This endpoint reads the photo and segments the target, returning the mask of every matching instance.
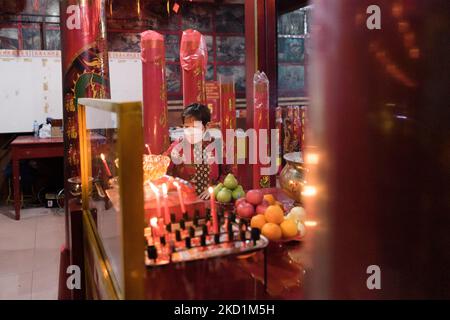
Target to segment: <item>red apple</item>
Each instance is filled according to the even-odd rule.
[[[260,191],[262,190],[252,189],[254,190],[249,190],[246,195],[246,200],[251,204],[256,205],[254,206],[261,204],[263,200],[263,193]]]
[[[250,219],[254,214],[255,213],[253,205],[247,202],[241,202],[237,207],[237,214],[242,218]]]
[[[242,197],[238,199],[235,201],[235,207],[237,208],[239,205],[240,204],[244,202],[246,202],[246,201],[245,197]]]
[[[263,214],[263,216],[265,212],[268,206],[269,206],[268,203],[264,203],[264,201],[256,207],[256,214]]]

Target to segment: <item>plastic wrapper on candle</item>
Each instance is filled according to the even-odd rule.
[[[269,149],[270,134],[269,130],[269,81],[265,73],[257,71],[254,76],[253,85],[254,109],[253,128],[256,130],[258,138],[258,142],[256,146],[254,146],[250,152],[255,152],[257,163],[253,165],[253,188],[262,188],[269,187],[270,183],[269,176],[263,176],[261,173],[262,166],[260,161],[260,157],[259,142],[263,134],[259,131],[266,128],[266,133],[267,143],[263,146],[267,148],[266,152],[262,152],[262,154],[268,155]]]
[[[144,140],[150,147],[153,153],[159,154],[166,150],[169,145],[167,98],[167,93],[165,75],[165,57],[164,36],[154,31],[149,30],[141,33],[141,54],[142,66],[143,88],[143,105],[144,127]]]
[[[183,104],[186,106],[193,103],[199,103],[206,104],[206,99],[205,82],[206,66],[208,58],[207,55],[207,49],[205,40],[202,34],[195,30],[189,29],[184,31],[183,32],[180,47],[180,62],[182,70]]]

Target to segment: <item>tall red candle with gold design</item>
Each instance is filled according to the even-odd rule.
[[[269,140],[270,136],[269,127],[269,82],[267,77],[264,72],[257,71],[254,76],[253,86],[254,96],[254,128],[256,131],[258,137],[257,146],[248,152],[256,152],[257,163],[253,165],[253,188],[266,188],[270,186],[270,177],[261,174],[261,168],[264,166],[261,164],[260,151],[260,140],[264,135],[259,131],[266,128],[267,136],[267,143],[263,145],[267,149],[265,154],[269,156]]]
[[[68,178],[80,175],[79,160],[79,145],[77,111],[77,99],[82,97],[101,98],[110,98],[108,56],[106,34],[105,0],[92,0],[88,1],[74,0],[61,0],[60,5],[60,25],[62,45],[62,63],[63,97],[64,136],[65,152],[65,191],[66,209],[70,194],[67,183]]]
[[[278,174],[281,172],[282,168],[282,141],[283,121],[283,109],[281,106],[277,106],[275,112],[275,127],[277,131],[277,138],[279,147],[278,150],[277,162],[278,170]]]
[[[205,82],[206,66],[208,58],[207,55],[207,49],[205,40],[202,34],[195,30],[190,29],[183,31],[180,47],[180,61],[182,69],[183,95],[183,99],[184,107],[192,103],[199,103],[206,104]]]
[[[220,78],[220,94],[221,108],[220,112],[221,116],[221,126],[222,134],[224,138],[224,145],[225,155],[224,164],[226,160],[227,153],[232,152],[234,153],[235,164],[232,166],[232,170],[233,174],[237,175],[236,154],[236,140],[235,142],[235,146],[233,150],[226,150],[227,143],[226,130],[231,129],[236,130],[236,108],[235,89],[235,85],[233,76],[228,76],[222,75]]]
[[[219,123],[221,119],[220,112],[220,86],[218,82],[219,81],[206,81],[205,84],[206,95],[206,99],[207,107],[210,109],[211,113],[211,122],[215,123]]]
[[[160,154],[168,148],[169,144],[167,98],[167,94],[165,76],[165,57],[164,36],[154,31],[149,30],[141,33],[141,52],[143,85],[143,104],[144,126],[144,137],[145,143],[149,145],[152,152],[156,154]]]
[[[298,146],[300,152],[304,149],[304,142],[305,120],[305,108],[307,107],[301,106],[295,106],[293,112],[293,118],[294,136],[295,134],[297,141],[298,139]]]

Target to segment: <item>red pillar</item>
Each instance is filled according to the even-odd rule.
[[[307,215],[316,215],[318,222],[310,248],[314,248],[313,270],[307,277],[307,298],[363,299],[448,299],[450,278],[449,232],[450,220],[450,190],[448,145],[450,136],[448,98],[449,79],[442,76],[443,63],[448,60],[448,49],[439,42],[449,20],[448,1],[377,1],[381,14],[381,29],[369,29],[365,23],[371,15],[365,12],[374,3],[369,0],[350,0],[346,1],[314,1],[313,13],[314,27],[312,36],[314,50],[312,58],[311,106],[308,110],[307,147],[315,145],[320,161],[309,164],[308,183],[317,186],[317,196],[305,198]],[[368,287],[376,278],[380,279],[380,289]],[[379,267],[378,271],[368,268],[373,265]]]
[[[110,98],[108,57],[106,35],[105,0],[84,1],[76,0],[65,0],[60,2],[60,24],[62,44],[62,63],[63,97],[64,136],[65,150],[65,176],[66,180],[71,177],[80,175],[79,162],[79,148],[77,114],[77,99],[82,97],[103,98]],[[69,192],[65,192],[67,204]]]
[[[66,245],[69,245],[70,234],[68,230],[68,206],[70,195],[67,179],[76,176],[80,176],[79,143],[77,113],[77,99],[82,97],[103,98],[110,98],[108,58],[106,34],[105,0],[93,0],[89,1],[73,0],[61,0],[60,5],[60,19],[62,66],[64,145],[65,154],[64,159],[66,227]]]

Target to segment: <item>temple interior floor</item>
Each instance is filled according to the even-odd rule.
[[[64,242],[64,213],[61,209],[27,208],[21,210],[21,219],[17,221],[13,219],[14,211],[12,206],[0,206],[0,299],[57,299],[60,249]]]

